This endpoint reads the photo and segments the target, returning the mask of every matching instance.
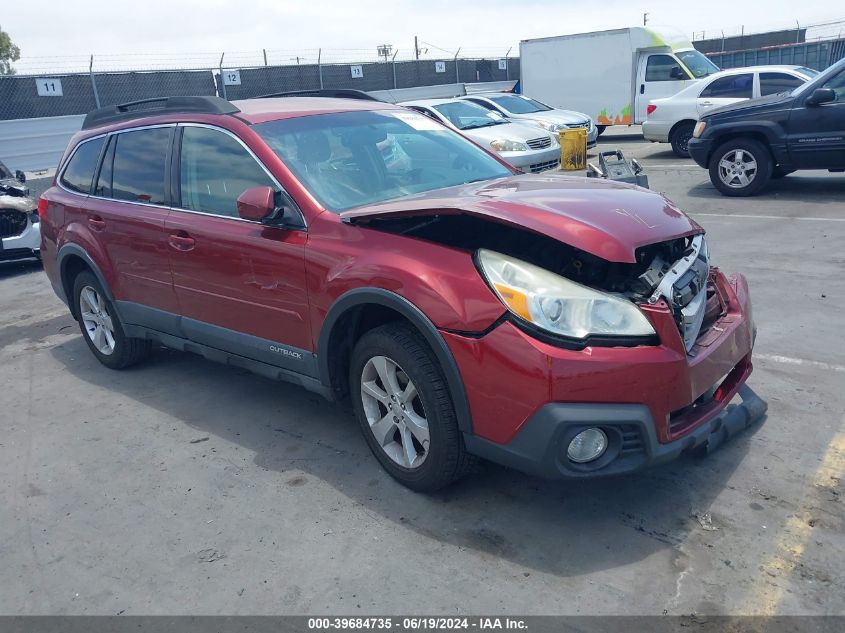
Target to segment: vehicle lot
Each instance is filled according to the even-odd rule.
[[[97,363],[38,265],[0,263],[0,360],[2,428],[0,443],[0,564],[6,577],[0,597],[1,613],[205,613],[607,613],[611,614],[746,613],[845,613],[842,475],[845,468],[845,344],[840,333],[844,307],[845,176],[806,171],[775,182],[755,199],[726,199],[711,186],[706,171],[674,156],[669,148],[608,133],[598,148],[620,148],[643,163],[653,188],[665,192],[707,228],[714,261],[727,271],[740,270],[749,277],[759,333],[752,386],[769,404],[769,418],[704,460],[691,458],[629,478],[586,482],[544,482],[486,463],[469,479],[435,496],[416,495],[392,481],[371,456],[349,412],[310,393],[184,354],[162,350],[149,362],[125,372],[111,372]]]

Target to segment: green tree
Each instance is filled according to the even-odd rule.
[[[0,75],[10,75],[16,72],[11,63],[20,59],[20,49],[11,40],[10,36],[0,28]]]

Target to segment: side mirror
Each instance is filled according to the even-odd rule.
[[[19,170],[15,170],[15,178],[21,183],[25,183],[26,181],[26,177],[23,171]]]
[[[274,212],[276,208],[275,201],[275,192],[271,186],[261,186],[248,189],[239,196],[236,203],[238,215],[244,219],[256,221],[262,221],[270,217]]]
[[[672,66],[670,70],[670,79],[675,80],[683,80],[687,78],[682,70],[679,66]]]
[[[805,102],[806,105],[813,106],[836,101],[836,94],[834,90],[830,88],[816,88]]]

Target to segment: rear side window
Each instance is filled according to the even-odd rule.
[[[753,74],[749,73],[722,77],[715,80],[701,92],[700,97],[721,98],[751,98],[753,95]]]
[[[181,146],[180,171],[180,195],[182,208],[223,216],[238,217],[236,200],[247,189],[262,186],[278,187],[251,155],[237,140],[222,132],[207,128],[189,126],[184,128]]]
[[[766,72],[762,72],[760,75],[760,90],[761,96],[765,96],[790,91],[805,82],[800,79],[787,73]]]
[[[167,153],[171,140],[172,128],[153,128],[120,133],[114,138],[113,161],[111,165],[111,184],[106,179],[107,173],[103,174],[98,183],[97,189],[111,190],[111,195],[114,199],[162,205],[166,203],[165,194],[165,174]]]
[[[101,137],[90,141],[84,142],[78,146],[63,173],[60,181],[62,185],[73,191],[89,195],[94,174],[105,139]]]

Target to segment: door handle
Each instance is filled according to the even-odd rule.
[[[180,251],[189,251],[193,249],[195,245],[195,240],[183,231],[179,231],[170,235],[168,241],[171,247]]]
[[[643,82],[640,86],[640,94],[644,94],[645,88],[645,86]]]
[[[88,222],[89,227],[93,230],[99,232],[104,230],[106,226],[106,222],[102,218],[98,216],[89,217]]]

